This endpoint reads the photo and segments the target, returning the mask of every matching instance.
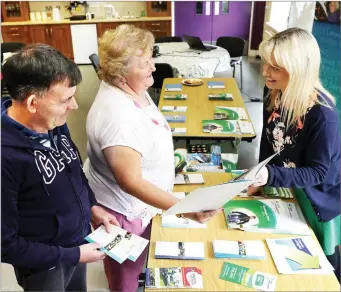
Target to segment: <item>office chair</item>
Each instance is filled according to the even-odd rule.
[[[12,42],[8,42],[6,43],[1,43],[1,64],[3,61],[3,54],[6,53],[13,53],[25,47],[25,44],[23,43]]]
[[[92,65],[94,68],[96,72],[99,79],[100,79],[99,74],[98,76],[98,72],[100,68],[99,62],[99,58],[97,54],[93,53],[95,54],[91,54],[89,57],[90,60]]]
[[[163,43],[178,42],[182,42],[182,38],[179,36],[174,36],[172,37],[158,37],[155,39],[155,43]]]
[[[160,93],[162,88],[164,79],[167,78],[174,78],[174,74],[173,69],[169,64],[165,63],[155,63],[155,65],[156,71],[152,73],[152,75],[154,79],[154,83],[152,86],[152,88],[156,90],[157,93]],[[160,95],[157,95],[154,99],[155,104],[158,106]]]
[[[235,77],[235,72],[237,64],[238,65],[240,65],[240,79],[241,85],[240,89],[242,89],[242,85],[243,81],[242,76],[242,58],[245,44],[245,40],[241,38],[236,37],[232,37],[224,36],[223,37],[219,37],[217,40],[216,45],[225,49],[229,52],[231,58],[235,58],[230,60],[230,65],[233,69],[233,77]]]

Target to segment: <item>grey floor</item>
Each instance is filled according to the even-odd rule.
[[[262,102],[250,102],[249,97],[257,97],[262,98],[263,93],[264,81],[261,75],[261,67],[260,60],[253,58],[243,57],[243,87],[242,94],[247,109],[251,117],[252,121],[257,133],[257,138],[250,142],[242,142],[238,149],[239,155],[238,168],[242,169],[250,167],[258,163],[259,143],[262,126]],[[83,78],[83,81],[77,89],[76,97],[78,102],[79,109],[69,115],[68,122],[69,128],[74,141],[78,147],[84,161],[86,157],[86,139],[85,124],[88,111],[94,99],[100,83],[92,66],[87,65],[80,66]],[[107,282],[104,273],[102,262],[99,262],[88,265],[88,291],[108,291]],[[2,280],[1,291],[22,291],[22,289],[18,286],[11,266],[6,264],[1,264],[1,274]],[[216,77],[231,77],[229,72],[216,73]],[[239,75],[239,67],[236,72],[236,77],[238,84],[240,84]],[[222,147],[229,147],[229,142]]]

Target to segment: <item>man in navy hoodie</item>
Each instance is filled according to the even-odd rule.
[[[97,202],[82,171],[81,161],[77,148],[71,139],[66,123],[66,119],[69,113],[78,107],[74,97],[76,87],[82,80],[81,74],[76,64],[48,45],[36,44],[25,48],[7,60],[3,67],[3,80],[12,98],[2,102],[1,136],[2,189],[1,204],[2,217],[1,234],[1,253],[2,261],[13,265],[19,285],[26,291],[86,291],[86,263],[103,259],[105,254],[98,250],[99,245],[94,243],[86,244],[83,238],[91,232],[90,223],[91,218],[97,223],[103,223],[109,232],[111,223],[119,226],[116,218],[97,205]]]

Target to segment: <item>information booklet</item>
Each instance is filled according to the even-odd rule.
[[[220,92],[222,93],[210,93],[208,94],[208,98],[209,100],[218,101],[233,101],[234,99],[233,100],[233,95],[230,93]]]
[[[203,174],[184,174],[180,173],[176,175],[174,183],[175,185],[188,184],[202,184],[204,183],[204,179],[202,175]]]
[[[287,238],[275,239],[266,239],[266,241],[278,271],[281,274],[332,274],[334,269],[324,254],[317,242],[311,237],[306,236],[306,237]]]
[[[186,95],[188,94],[166,94],[162,97],[166,100],[186,100],[188,96]]]
[[[203,279],[201,270],[195,267],[176,267],[172,268],[146,268],[146,280],[145,284],[146,288],[203,288]]]
[[[184,123],[186,120],[186,116],[182,115],[164,115],[167,121],[167,122],[172,123]]]
[[[166,84],[165,87],[165,91],[182,91],[182,85],[180,84]]]
[[[311,231],[306,222],[299,206],[293,203],[281,201],[280,199],[266,199],[264,200],[234,200],[227,202],[224,206],[224,212],[228,228],[237,229],[252,232],[279,233],[288,234],[311,235]]]
[[[209,81],[208,84],[208,88],[217,88],[221,89],[225,88],[225,86],[224,82],[218,81]]]
[[[111,224],[111,232],[110,234],[106,232],[104,225],[102,225],[89,235],[84,239],[91,243],[95,242],[100,244],[101,248],[99,248],[103,251],[109,256],[121,264],[128,258],[130,260],[135,262],[140,255],[148,244],[149,241],[143,238],[129,232],[121,228]]]
[[[239,241],[217,240],[212,241],[213,246],[214,256],[217,258],[243,259],[257,260],[261,260],[265,259],[265,252],[264,245],[262,241],[254,241],[250,240],[246,241]]]
[[[163,213],[162,216],[167,216],[176,214],[197,212],[201,211],[216,210],[223,207],[226,203],[239,194],[242,190],[246,189],[256,181],[257,175],[261,168],[265,166],[269,161],[275,157],[278,153],[276,153],[237,177],[225,183],[207,187],[198,188]],[[197,175],[196,173],[191,175]]]
[[[233,107],[217,106],[214,115],[214,119],[217,120],[247,120],[248,118],[248,116],[244,108],[237,107]]]
[[[155,247],[155,259],[170,259],[191,260],[204,260],[205,256],[204,243],[202,242],[167,242],[157,241]]]
[[[161,109],[162,112],[186,112],[187,110],[187,106],[163,106]]]
[[[241,285],[263,291],[275,291],[276,285],[276,276],[269,274],[253,270],[245,267],[230,263],[225,262],[220,275],[220,279]]]

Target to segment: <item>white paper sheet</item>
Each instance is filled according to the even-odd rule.
[[[162,216],[165,216],[177,214],[181,214],[204,211],[212,210],[216,210],[220,208],[231,199],[249,186],[254,183],[257,175],[260,169],[268,163],[277,153],[271,156],[240,176],[232,180],[227,183],[208,187],[200,188],[197,189],[192,192],[183,199],[163,213]]]

